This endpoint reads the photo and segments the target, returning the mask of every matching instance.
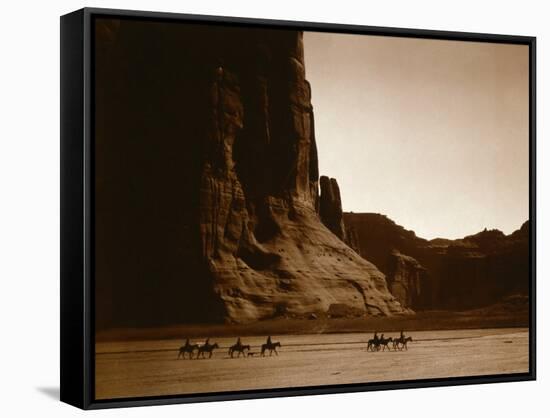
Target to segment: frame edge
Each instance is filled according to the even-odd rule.
[[[82,9],[60,17],[60,190],[60,369],[60,400],[79,408],[86,408],[85,390],[84,356],[85,348],[84,334],[86,326],[83,321],[85,313],[84,264],[84,226],[83,197],[84,188],[83,167],[83,133],[85,113],[84,104],[84,13]]]
[[[61,17],[61,383],[61,401],[83,409],[97,409],[155,405],[319,395],[413,388],[422,388],[536,380],[536,197],[536,37],[399,28],[247,18],[92,8],[84,8]],[[90,187],[89,168],[92,161],[90,151],[91,132],[90,81],[92,74],[90,55],[90,20],[95,15],[110,15],[139,18],[144,17],[202,22],[279,27],[326,32],[355,33],[391,36],[525,44],[530,47],[530,143],[531,207],[530,211],[531,231],[531,309],[530,372],[516,375],[484,376],[417,381],[383,382],[372,384],[309,387],[203,394],[199,396],[181,395],[95,401],[91,387],[93,368],[91,357],[93,340],[90,314],[91,302],[89,244],[90,212],[89,201]]]

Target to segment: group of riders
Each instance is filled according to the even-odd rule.
[[[367,350],[370,351],[391,350],[390,343],[392,343],[393,350],[408,350],[407,343],[412,341],[412,337],[405,335],[402,329],[400,332],[400,336],[393,338],[394,337],[385,338],[383,333],[379,337],[377,332],[375,331],[373,338],[368,341]]]
[[[407,343],[412,341],[412,337],[408,336],[401,330],[399,337],[394,337],[385,338],[383,333],[379,336],[376,330],[373,338],[368,341],[367,351],[382,351],[394,349],[395,350],[408,350]],[[280,342],[273,342],[271,336],[268,336],[265,344],[262,344],[260,353],[252,352],[249,344],[243,344],[239,336],[236,343],[230,346],[228,350],[228,354],[232,359],[236,353],[239,358],[242,354],[243,357],[250,357],[258,354],[263,357],[268,350],[270,356],[274,353],[278,356],[277,348],[281,346]],[[211,343],[209,338],[202,344],[192,344],[188,337],[184,345],[180,347],[178,355],[178,360],[181,356],[184,360],[187,354],[188,358],[192,359],[195,351],[197,351],[196,359],[203,358],[211,358],[215,349],[220,348],[217,343]],[[392,345],[390,348],[390,342]]]
[[[196,359],[203,358],[208,354],[208,358],[212,357],[214,349],[219,348],[218,343],[211,344],[209,337],[203,345],[196,344],[192,344],[188,338],[187,338],[184,345],[180,347],[178,355],[178,360],[181,356],[184,360],[186,353],[191,360],[193,357],[193,352],[197,351]],[[228,354],[232,359],[236,353],[237,357],[244,356],[253,356],[258,353],[250,351],[251,345],[243,344],[240,337],[238,337],[237,342],[229,347]],[[265,354],[268,350],[270,356],[274,353],[278,356],[277,347],[281,347],[280,342],[273,342],[270,335],[269,337],[268,335],[266,343],[261,346],[260,356],[265,356]]]

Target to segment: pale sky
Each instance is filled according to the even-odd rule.
[[[311,84],[320,174],[336,178],[340,186],[344,211],[382,213],[423,238],[458,238],[489,228],[497,228],[509,234],[529,218],[528,103],[528,83],[529,77],[528,46],[499,44],[306,32],[304,36],[306,75]]]

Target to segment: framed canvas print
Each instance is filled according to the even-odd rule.
[[[61,17],[61,399],[82,409],[526,380],[535,379],[535,38],[530,37],[95,9],[83,9]]]

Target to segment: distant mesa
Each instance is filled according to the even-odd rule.
[[[390,290],[403,305],[416,310],[437,309],[450,310],[471,309],[498,303],[510,295],[528,295],[529,283],[529,221],[525,222],[517,231],[507,235],[498,230],[485,230],[473,235],[454,240],[439,238],[430,241],[417,237],[413,231],[407,230],[384,215],[372,213],[343,213],[349,244],[360,254],[374,263],[386,276]]]

